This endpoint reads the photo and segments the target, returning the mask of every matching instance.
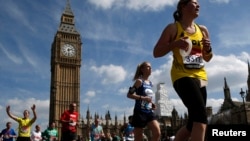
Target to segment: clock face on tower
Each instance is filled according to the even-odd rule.
[[[63,55],[64,55],[68,57],[74,57],[76,53],[76,50],[74,46],[70,44],[64,44],[62,47],[61,51]]]

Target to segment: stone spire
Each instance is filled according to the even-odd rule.
[[[61,32],[73,34],[79,34],[76,28],[75,27],[74,15],[71,9],[71,8],[69,0],[67,0],[67,1],[64,11],[61,16],[61,22],[59,27],[58,32]]]
[[[247,82],[248,90],[246,92],[246,101],[249,102],[250,102],[250,91],[249,93],[250,89],[250,65],[248,60],[248,77]]]
[[[73,12],[72,12],[69,0],[67,0],[66,6],[64,11],[63,14],[71,16],[74,16]]]
[[[226,78],[224,78],[224,99],[227,100],[231,100],[231,96],[230,89],[227,83]]]

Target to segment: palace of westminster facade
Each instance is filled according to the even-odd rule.
[[[82,45],[80,33],[75,29],[74,16],[70,6],[69,0],[67,0],[66,6],[63,13],[62,13],[60,25],[54,38],[51,48],[51,75],[50,100],[49,121],[54,121],[58,124],[58,129],[60,132],[61,127],[59,122],[60,116],[65,109],[67,109],[70,103],[74,102],[80,106],[80,74]],[[224,91],[224,101],[219,111],[214,115],[211,107],[207,107],[207,111],[209,119],[209,124],[246,124],[250,123],[250,96],[249,91],[244,92],[240,92],[246,95],[245,101],[241,102],[236,101],[232,101],[229,87],[225,78]],[[161,128],[163,136],[172,132],[176,132],[181,126],[185,124],[188,118],[188,114],[184,114],[184,117],[180,116],[169,100],[166,90],[163,83],[159,83],[157,86],[156,99],[157,108],[156,112]],[[103,117],[97,114],[96,113],[93,117],[88,109],[86,113],[86,118],[80,119],[81,123],[78,128],[78,134],[84,137],[88,137],[88,133],[94,118],[99,117],[102,121],[102,125],[105,133],[110,132],[110,133],[114,132],[119,133],[121,128],[127,121],[128,115],[124,115],[124,119],[122,121],[117,119],[117,116],[111,120],[111,115],[109,111]],[[248,81],[247,79],[248,89],[250,88],[250,72],[249,61],[248,64]],[[149,137],[151,136],[150,132],[145,127],[145,134]],[[77,111],[80,111],[79,106],[78,107]]]

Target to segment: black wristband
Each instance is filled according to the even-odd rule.
[[[205,52],[207,53],[211,53],[212,51],[212,47],[209,47],[211,48],[207,51]]]
[[[134,87],[129,87],[129,91],[127,92],[130,94],[134,94],[132,93],[136,92],[136,88]]]

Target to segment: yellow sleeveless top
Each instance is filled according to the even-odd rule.
[[[195,33],[191,34],[188,33],[184,31],[180,23],[178,22],[176,22],[177,28],[177,33],[175,41],[182,37],[189,37],[192,43],[192,48],[190,53],[185,55],[186,56],[182,56],[180,52],[180,48],[179,47],[175,47],[172,51],[173,55],[173,59],[171,71],[171,75],[172,83],[178,79],[182,78],[183,77],[190,77],[205,80],[206,82],[207,78],[207,75],[204,66],[204,61],[202,55],[202,49],[203,47],[201,41],[203,37],[202,33],[198,25],[195,24]]]
[[[18,134],[19,137],[30,137],[31,133],[31,127],[33,123],[32,121],[31,123],[31,119],[27,118],[28,119],[19,118],[17,119],[19,124],[18,131],[19,131]]]

